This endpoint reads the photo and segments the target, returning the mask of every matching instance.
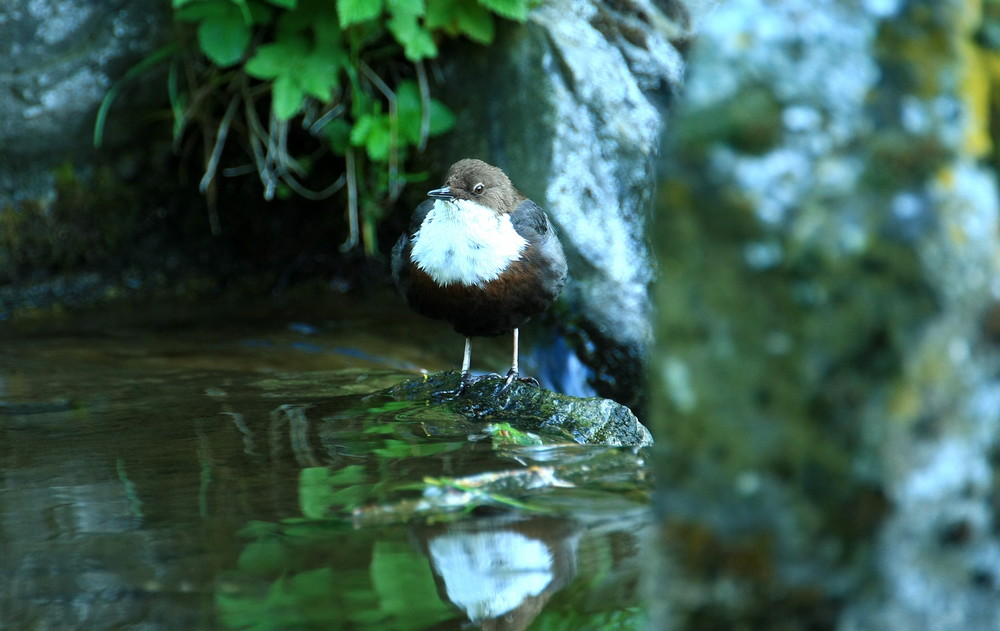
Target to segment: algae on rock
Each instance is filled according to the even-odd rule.
[[[509,423],[521,431],[546,433],[583,444],[596,444],[616,446],[644,446],[652,444],[652,436],[628,408],[609,399],[572,397],[515,381],[505,390],[503,378],[480,378],[469,384],[458,394],[462,374],[456,371],[449,371],[407,381],[381,392],[399,400],[425,400],[473,421],[496,423]]]

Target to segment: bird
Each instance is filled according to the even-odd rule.
[[[456,161],[448,170],[444,186],[427,192],[429,198],[416,206],[408,230],[401,235],[393,248],[391,261],[393,282],[409,306],[423,316],[448,322],[465,340],[460,391],[475,380],[471,375],[471,337],[495,337],[513,332],[513,360],[502,388],[507,389],[516,378],[537,385],[537,380],[520,377],[518,361],[519,328],[528,320],[549,308],[560,294],[567,280],[567,263],[561,243],[544,209],[517,190],[502,169],[472,157]]]

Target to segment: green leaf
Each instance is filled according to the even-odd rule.
[[[323,55],[310,51],[308,42],[302,36],[286,37],[284,41],[259,46],[254,56],[243,66],[247,73],[257,78],[273,80],[273,105],[276,116],[285,121],[297,112],[306,94],[322,101],[330,100],[333,89],[339,84],[339,64],[344,61],[335,55]]]
[[[272,86],[272,111],[279,120],[288,120],[298,112],[305,97],[303,88],[292,75],[283,74],[274,79]]]
[[[315,45],[314,53],[336,68],[344,68],[350,65],[348,53],[343,43],[342,33],[337,23],[332,20],[322,20],[313,24]]]
[[[369,114],[364,114],[355,121],[350,133],[350,143],[354,146],[364,146],[371,129],[374,125],[375,117]]]
[[[391,15],[405,15],[422,16],[425,14],[426,8],[424,0],[386,0],[386,8]]]
[[[339,84],[338,67],[322,56],[318,55],[311,55],[303,61],[298,82],[306,93],[323,102],[330,101],[333,89]]]
[[[425,27],[431,31],[440,29],[452,36],[464,35],[480,44],[488,44],[492,42],[494,35],[494,24],[493,15],[485,8],[476,2],[467,0],[428,0]]]
[[[258,47],[253,57],[246,62],[243,69],[252,76],[263,79],[273,79],[283,74],[287,74],[294,71],[294,64],[305,58],[308,53],[308,44],[304,38],[299,37],[295,38],[286,38],[282,41],[270,44],[266,44]]]
[[[474,41],[481,44],[488,44],[493,41],[494,33],[494,22],[493,17],[488,11],[478,4],[468,3],[463,3],[455,15],[460,31]]]
[[[239,62],[242,58],[251,38],[251,30],[234,6],[232,11],[224,15],[206,17],[199,25],[197,32],[200,47],[205,54],[212,62],[221,67],[229,66]]]
[[[455,125],[456,117],[448,107],[439,101],[432,99],[430,105],[429,135],[434,136],[448,131]]]
[[[437,48],[429,32],[420,24],[416,15],[405,13],[396,13],[390,18],[386,26],[395,38],[404,48],[404,55],[411,61],[417,61],[429,57],[437,56]]]
[[[239,10],[241,16],[246,24],[253,24],[253,18],[250,10],[247,4],[247,0],[230,0]]]
[[[423,105],[419,92],[419,88],[415,81],[402,81],[396,89],[397,111],[400,138],[412,145],[420,143],[420,137],[423,113]],[[431,99],[429,105],[429,124],[428,135],[433,136],[449,130],[454,124],[455,118],[451,111],[439,101]]]
[[[350,138],[352,145],[365,147],[370,159],[376,162],[383,162],[387,160],[391,142],[391,130],[389,116],[380,114],[364,114],[358,120],[352,130]]]
[[[348,53],[344,46],[343,41],[342,32],[336,23],[319,23],[314,27],[315,35],[316,49],[317,53],[329,57],[339,65],[344,66],[348,65]]]
[[[268,0],[266,1],[275,6],[288,9],[295,9],[298,4],[298,0]]]
[[[427,0],[425,19],[425,26],[429,29],[434,30],[439,29],[448,25],[452,22],[456,0]]]
[[[326,125],[324,129],[328,142],[332,150],[338,155],[344,155],[350,144],[351,125],[342,118],[337,118]]]
[[[318,33],[331,27],[339,33],[340,29],[334,0],[299,0],[297,8],[292,11],[283,12],[278,21],[278,31],[276,39],[280,41],[285,36],[308,30],[312,30]]]
[[[411,145],[417,145],[421,139],[421,127],[423,123],[423,106],[417,84],[413,81],[402,81],[396,89],[397,110],[399,132],[400,138]]]
[[[234,7],[228,2],[221,2],[213,0],[185,0],[181,1],[175,0],[174,5],[174,14],[177,19],[193,22],[202,20],[208,17],[214,17],[225,16]]]
[[[273,12],[269,6],[258,3],[248,4],[243,3],[238,6],[227,0],[187,0],[183,2],[174,4],[176,18],[185,21],[200,21],[208,17],[216,17],[223,16],[228,18],[236,16],[245,23],[258,24],[270,22]]]
[[[479,4],[493,12],[503,17],[517,21],[523,22],[528,16],[528,0],[478,0]]]
[[[400,138],[410,144],[415,145],[419,143],[422,123],[422,105],[418,85],[413,81],[403,81],[396,87],[396,108]]]
[[[383,0],[337,0],[337,10],[340,26],[345,28],[351,25],[367,21],[377,17],[382,13]]]
[[[274,21],[274,17],[275,10],[270,6],[257,2],[251,2],[247,7],[249,12],[251,24],[272,24]]]

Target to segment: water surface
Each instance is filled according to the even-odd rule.
[[[0,560],[4,586],[0,601],[0,627],[12,629],[572,629],[641,628],[642,616],[636,583],[648,520],[643,453],[634,450],[510,441],[431,405],[367,395],[425,370],[448,369],[462,341],[435,324],[402,316],[392,301],[346,299],[338,304],[305,310],[299,305],[164,305],[150,311],[75,315],[33,323],[5,323],[0,330]],[[506,340],[478,345],[478,362],[506,362]]]

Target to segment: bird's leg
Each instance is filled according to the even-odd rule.
[[[452,390],[442,390],[435,393],[435,396],[449,399],[462,396],[469,385],[475,382],[475,378],[471,374],[470,370],[471,358],[471,337],[466,337],[460,381],[457,387]]]
[[[513,354],[511,367],[506,376],[505,384],[505,388],[509,386],[519,375],[518,366],[519,328],[513,328]]]
[[[472,381],[472,378],[470,370],[471,364],[471,337],[466,336],[461,374],[461,388]]]
[[[513,355],[511,368],[508,372],[501,390],[502,391],[506,390],[512,384],[514,380],[517,380],[537,386],[540,386],[536,379],[530,377],[521,379],[519,376],[518,364],[519,348],[519,328],[513,329]]]

